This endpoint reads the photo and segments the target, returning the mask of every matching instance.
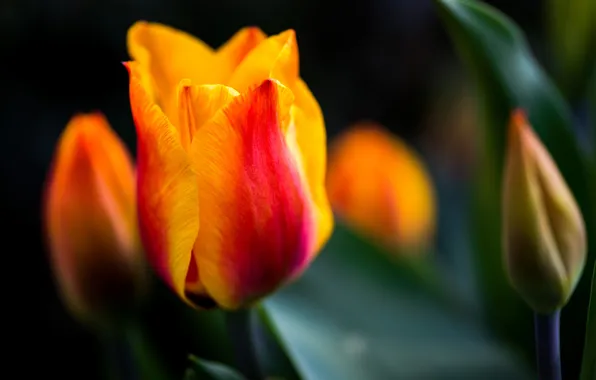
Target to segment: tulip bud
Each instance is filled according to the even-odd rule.
[[[335,140],[330,150],[327,180],[327,190],[332,207],[338,216],[357,231],[388,249],[397,249],[404,253],[413,253],[422,251],[434,235],[435,221],[435,201],[433,187],[425,167],[419,157],[400,140],[376,124],[362,123],[353,127]]]
[[[503,203],[504,256],[506,269],[512,285],[536,312],[547,314],[556,311],[566,304],[579,280],[586,261],[586,234],[582,216],[572,194],[549,154],[529,125],[523,111],[518,110],[513,113],[509,131],[509,140],[507,160],[504,176]]]
[[[104,117],[99,114],[79,115],[72,118],[59,140],[46,186],[45,213],[45,223],[51,260],[55,276],[65,303],[74,315],[83,320],[97,320],[120,311],[137,298],[142,281],[143,271],[141,250],[137,231],[135,202],[134,168],[127,149],[112,130]]]

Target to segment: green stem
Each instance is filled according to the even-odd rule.
[[[103,342],[108,374],[108,379],[113,380],[140,380],[139,375],[135,367],[135,362],[134,353],[129,341],[127,331],[113,330],[114,331],[105,332],[103,338]]]
[[[583,380],[593,380],[596,373],[596,263],[593,268],[591,291],[588,312],[588,318],[586,326],[585,341],[582,361],[582,365],[580,379]]]
[[[248,380],[258,380],[262,378],[255,349],[254,335],[252,327],[255,316],[252,309],[246,309],[237,311],[229,311],[225,312],[225,320],[229,338],[232,344],[237,367]]]
[[[535,332],[538,372],[540,380],[562,380],[560,353],[560,311],[557,311],[552,314],[548,315],[535,314]]]
[[[148,340],[145,332],[141,324],[138,321],[132,320],[117,327],[105,330],[102,337],[105,349],[105,355],[107,363],[108,379],[113,380],[161,380],[169,378],[168,371],[152,349],[152,345]]]

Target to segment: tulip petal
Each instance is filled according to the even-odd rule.
[[[538,178],[543,194],[544,207],[548,210],[549,224],[558,249],[561,254],[561,262],[565,269],[569,286],[574,289],[581,276],[586,260],[586,233],[582,215],[569,188],[550,155],[536,137],[532,142],[535,146],[535,161],[542,163],[543,167],[538,172]]]
[[[307,265],[314,232],[314,225],[312,207],[296,163],[285,142],[281,125],[288,117],[293,98],[291,91],[274,80],[266,80],[259,86],[236,98],[196,132],[190,152],[198,171],[202,225],[193,252],[199,269],[201,281],[209,294],[221,307],[233,309],[247,304],[272,291]]]
[[[505,255],[505,261],[513,284],[526,292],[521,292],[522,296],[534,307],[532,303],[534,299],[547,300],[551,303],[556,303],[559,294],[563,293],[562,285],[565,281],[565,269],[560,257],[552,254],[556,249],[556,244],[543,207],[543,195],[539,184],[536,180],[537,172],[536,163],[528,146],[533,146],[531,142],[535,137],[525,122],[519,117],[514,117],[510,127],[507,169],[509,174],[504,180],[504,196],[505,202],[504,219],[508,222],[504,229],[506,252],[514,254]],[[524,278],[525,283],[517,282],[519,278]]]
[[[214,116],[216,112],[232,100],[239,92],[229,87],[222,85],[192,85],[189,79],[185,79],[178,84],[178,107],[177,116],[175,123],[180,133],[183,146],[188,150],[193,137],[195,133],[203,124]]]
[[[137,187],[139,226],[141,234],[149,260],[160,276],[186,301],[185,286],[191,258],[191,251],[199,229],[199,210],[197,181],[188,156],[182,145],[179,134],[158,106],[152,102],[141,78],[142,72],[136,62],[130,62],[126,64],[130,74],[130,99],[133,116],[137,130]]]
[[[189,80],[184,80],[179,84],[178,107],[178,119],[177,123],[181,136],[183,146],[188,151],[195,133],[220,110],[234,98],[239,95],[237,91],[229,87],[222,85],[191,85]],[[204,298],[204,288],[201,281],[196,260],[191,259],[189,273],[186,279],[186,293],[194,295],[192,302],[199,304],[196,306],[208,307],[208,300]]]
[[[268,78],[276,79],[289,88],[293,88],[299,74],[299,65],[298,48],[294,30],[289,30],[280,34],[268,38],[262,42],[250,52],[238,66],[229,80],[228,85],[243,93],[256,84],[260,83]]]
[[[220,73],[214,51],[207,45],[198,39],[182,31],[161,24],[139,21],[128,30],[127,43],[129,53],[133,60],[139,63],[145,72],[141,79],[145,81],[144,85],[152,99],[160,105],[167,116],[171,117],[176,105],[176,91],[178,83],[183,79],[188,78],[194,84],[221,83]]]
[[[292,110],[292,119],[295,125],[296,133],[296,139],[300,152],[305,177],[308,183],[311,195],[316,207],[317,221],[317,231],[316,246],[313,253],[317,253],[327,241],[333,229],[333,217],[325,186],[326,164],[326,134],[323,116],[319,105],[302,79],[298,79],[293,89],[295,100]]]
[[[50,247],[57,279],[61,284],[68,304],[76,313],[102,309],[100,303],[105,301],[104,292],[110,291],[96,282],[90,287],[89,280],[81,277],[96,274],[100,278],[111,275],[115,278],[133,279],[132,264],[138,251],[138,238],[136,234],[136,219],[134,215],[134,171],[131,158],[127,150],[100,113],[86,115],[77,115],[72,118],[60,139],[49,177],[45,203],[46,220]],[[126,284],[122,281],[123,292],[128,291],[132,281]]]
[[[297,108],[293,108],[292,115],[296,131],[295,135],[301,154],[301,158],[309,188],[316,205],[318,231],[317,235],[315,252],[317,252],[328,239],[333,228],[333,218],[330,206],[325,191],[326,135],[323,117],[319,106],[304,81],[298,77],[299,71],[298,49],[295,34],[292,29],[278,35],[270,37],[250,52],[231,77],[229,85],[242,92],[249,88],[251,84],[258,83],[267,78],[274,78],[290,88],[295,95],[295,104]]]
[[[88,154],[91,159],[99,191],[103,194],[111,194],[104,197],[105,202],[110,202],[106,206],[116,230],[120,243],[132,249],[130,245],[137,238],[129,236],[129,231],[134,231],[136,222],[134,211],[135,188],[134,183],[134,169],[131,158],[126,147],[110,127],[104,116],[100,114],[91,114],[93,115],[74,117],[70,124],[80,123],[78,128],[85,129],[80,133],[87,143]]]
[[[224,83],[228,81],[233,72],[249,53],[264,40],[268,38],[263,31],[257,27],[245,27],[240,30],[229,40],[217,50],[216,54],[222,75],[222,82]]]

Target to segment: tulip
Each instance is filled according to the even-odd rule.
[[[315,257],[332,232],[333,222],[324,187],[326,151],[325,130],[322,114],[318,104],[298,74],[298,52],[294,32],[290,30],[268,38],[257,28],[244,28],[215,52],[202,42],[180,31],[158,24],[140,22],[131,27],[128,37],[129,52],[134,60],[125,64],[129,71],[131,107],[137,130],[138,161],[138,205],[141,237],[150,262],[160,277],[187,303],[201,309],[217,307],[233,310],[248,306],[300,275]]]
[[[359,123],[350,128],[335,140],[330,151],[327,182],[327,190],[331,204],[337,215],[356,230],[387,248],[405,253],[420,252],[420,248],[424,248],[434,233],[435,223],[435,201],[433,188],[428,174],[419,157],[404,143],[377,124],[371,123]]]
[[[118,312],[136,299],[142,287],[142,254],[138,237],[135,210],[134,169],[127,149],[111,129],[106,119],[100,113],[74,116],[60,137],[46,185],[45,202],[45,223],[51,260],[57,282],[66,305],[75,315],[83,320],[94,320]]]
[[[523,111],[518,110],[513,113],[509,129],[509,137],[507,159],[504,176],[503,201],[503,220],[505,264],[511,284],[528,304],[537,312],[543,314],[550,314],[564,306],[575,289],[586,262],[586,233],[581,213],[572,194],[548,152],[532,130]]]

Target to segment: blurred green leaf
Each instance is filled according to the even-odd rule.
[[[265,301],[261,311],[302,378],[306,380],[351,379],[385,380],[395,378],[440,379],[467,378],[498,379],[511,378],[520,379],[529,378],[524,368],[519,365],[514,355],[495,342],[481,327],[478,322],[465,317],[458,307],[448,304],[440,293],[434,292],[436,279],[422,278],[433,270],[414,271],[411,264],[405,261],[395,261],[351,233],[340,224],[324,250],[302,278]],[[449,284],[443,284],[443,288],[449,288]]]
[[[568,107],[555,87],[545,75],[531,53],[526,41],[518,27],[511,22],[506,16],[488,5],[470,0],[435,0],[452,38],[464,60],[473,75],[479,97],[483,131],[486,143],[495,156],[493,164],[501,172],[504,155],[509,118],[513,109],[520,107],[526,110],[533,127],[557,162],[571,187],[584,189],[581,169],[585,160],[579,149],[572,132],[572,118]],[[579,192],[581,200],[588,198],[585,192]]]
[[[131,361],[130,365],[136,366],[136,370],[140,378],[144,380],[167,380],[173,378],[172,374],[168,369],[163,359],[157,350],[154,342],[140,324],[130,324],[125,333],[125,342],[122,343],[129,346],[131,357]],[[125,357],[120,359],[126,359],[126,354]]]
[[[588,320],[586,329],[585,344],[582,362],[581,380],[592,380],[596,379],[596,265],[594,265],[592,279],[591,296],[589,306]]]
[[[268,379],[299,380],[301,379],[284,349],[273,332],[270,321],[261,307],[256,307],[253,311],[254,318],[251,319],[253,324],[252,329],[255,354],[258,359],[258,363],[261,373]]]
[[[184,379],[187,380],[246,380],[243,376],[236,371],[220,363],[205,360],[192,355],[190,356],[191,366],[186,372]]]
[[[596,153],[596,69],[595,69],[590,81],[587,94],[588,105],[588,109],[589,127],[591,127],[592,140],[592,144],[591,148],[594,156]]]
[[[548,0],[547,5],[548,24],[550,32],[550,38],[554,55],[556,76],[562,90],[573,100],[584,95],[588,77],[595,72],[596,62],[596,2],[592,0]]]
[[[472,222],[479,282],[483,288],[485,313],[492,326],[511,341],[524,348],[528,359],[533,356],[532,323],[531,313],[509,286],[502,264],[501,227],[501,180],[509,118],[512,110],[519,107],[525,109],[533,127],[557,163],[559,168],[573,192],[583,212],[588,231],[593,231],[593,220],[596,213],[594,198],[596,191],[595,184],[596,168],[581,151],[573,134],[571,114],[562,97],[531,54],[527,43],[520,30],[504,15],[486,4],[469,0],[435,0],[438,9],[460,54],[467,65],[476,83],[484,144],[476,178]],[[586,314],[585,303],[589,283],[582,281],[566,310],[570,316],[562,321],[568,329],[563,337],[564,357],[578,357],[576,341],[583,338],[582,321]],[[592,251],[589,263],[593,262],[594,256]]]
[[[218,310],[200,312],[191,308],[182,301],[164,284],[157,278],[153,276],[149,295],[147,301],[139,311],[138,328],[142,330],[144,343],[139,343],[149,346],[154,350],[154,354],[164,365],[173,378],[180,378],[188,366],[187,354],[191,353],[207,360],[228,364],[232,364],[232,358],[230,345],[224,325],[222,312]]]

